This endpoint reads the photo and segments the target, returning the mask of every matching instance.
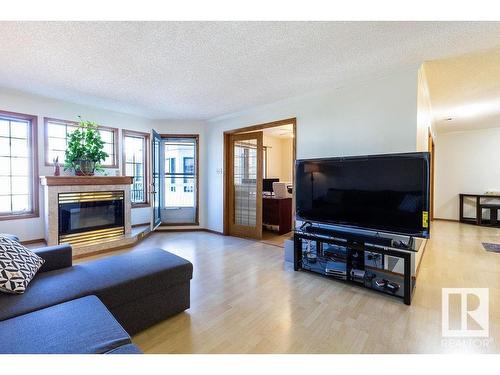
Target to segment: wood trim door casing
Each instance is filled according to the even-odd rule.
[[[199,171],[199,157],[200,159],[199,150],[199,134],[160,134],[162,139],[167,138],[191,138],[195,139],[196,149],[195,148],[196,155],[195,159],[196,163],[195,167],[196,183],[196,201],[195,218],[195,222],[191,223],[163,223],[160,225],[164,227],[171,226],[190,226],[195,225],[195,226],[199,225],[199,182],[200,178]]]
[[[223,134],[223,192],[224,196],[223,209],[223,235],[229,235],[229,198],[228,193],[230,181],[229,165],[229,161],[231,157],[230,136],[231,134],[248,132],[262,130],[279,126],[292,124],[294,137],[293,140],[293,160],[294,166],[297,159],[297,118],[294,117],[286,119],[243,127],[226,131]],[[295,189],[293,189],[292,202],[292,207],[293,213],[292,218],[294,224],[295,221]],[[293,181],[294,187],[296,181],[295,168],[293,168]]]
[[[149,158],[150,150],[149,152],[150,142],[150,135],[149,133],[134,131],[123,129],[122,132],[122,175],[126,177],[126,162],[125,139],[126,136],[130,136],[143,137],[145,146],[143,151],[144,163],[144,186],[145,202],[137,203],[131,203],[131,209],[135,208],[150,207],[149,186],[150,177],[149,172]]]
[[[428,150],[430,154],[430,209],[429,216],[430,220],[434,220],[434,201],[435,187],[434,189],[435,181],[435,145],[431,131],[429,128],[428,133]]]
[[[40,210],[39,209],[39,197],[40,193],[39,184],[39,172],[38,149],[38,116],[20,113],[5,111],[0,110],[0,115],[6,117],[10,117],[14,119],[18,119],[30,121],[30,142],[31,156],[32,178],[31,184],[32,200],[32,211],[27,213],[17,214],[0,215],[0,221],[33,218],[39,217]]]
[[[69,124],[78,125],[78,122],[47,117],[44,117],[44,129],[43,133],[44,141],[44,166],[54,166],[48,159],[48,123],[53,122],[63,124]],[[113,163],[112,165],[100,165],[104,168],[119,169],[119,129],[113,127],[98,125],[98,129],[103,129],[112,131],[114,134],[114,147],[115,151]]]
[[[261,130],[265,130],[264,129],[276,127],[284,125],[293,125],[294,129],[295,128],[296,124],[296,118],[287,118],[289,119],[278,120],[276,121],[259,124],[249,126],[235,129],[226,131],[225,130],[224,134],[231,134],[244,133]]]

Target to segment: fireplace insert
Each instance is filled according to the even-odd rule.
[[[104,239],[115,238],[124,234],[124,191],[109,191],[107,192],[59,193],[58,213],[59,223],[58,227],[59,237],[59,243],[81,244],[100,241]]]

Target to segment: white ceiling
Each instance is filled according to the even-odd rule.
[[[442,132],[462,131],[485,128],[500,127],[500,48],[468,54],[459,57],[427,62],[424,66],[432,109],[433,120],[437,131]]]
[[[373,76],[388,75],[394,70],[418,65],[425,60],[443,58],[500,45],[500,23],[444,22],[14,22],[0,22],[0,86],[17,89],[82,104],[154,118],[206,119],[328,87],[336,87],[347,84],[351,80],[362,80]]]
[[[263,132],[265,135],[277,138],[284,139],[293,139],[294,136],[293,131],[293,126],[294,125],[291,124],[287,125],[283,125],[264,129]]]

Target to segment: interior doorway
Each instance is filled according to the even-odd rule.
[[[228,131],[224,133],[224,165],[225,169],[224,190],[224,234],[256,239],[278,246],[282,246],[285,239],[289,237],[294,225],[294,214],[295,200],[293,192],[294,177],[294,166],[296,158],[296,118],[291,118]]]

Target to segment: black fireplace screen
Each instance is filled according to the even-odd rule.
[[[124,226],[124,207],[123,192],[91,193],[65,193],[59,195],[59,236],[64,235]]]

